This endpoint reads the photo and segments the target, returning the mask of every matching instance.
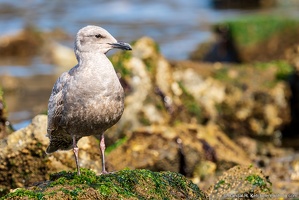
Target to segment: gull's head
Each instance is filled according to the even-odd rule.
[[[110,49],[116,48],[124,50],[132,50],[131,46],[129,44],[122,42],[118,42],[109,32],[102,28],[97,26],[93,26],[89,25],[79,30],[76,36],[75,47],[75,51],[77,54],[77,51],[82,52],[98,52],[106,54]]]

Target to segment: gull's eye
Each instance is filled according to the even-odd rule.
[[[105,38],[100,34],[98,34],[94,36],[97,38]]]

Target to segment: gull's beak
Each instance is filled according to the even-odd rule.
[[[132,46],[131,48],[130,44],[122,42],[117,42],[115,43],[110,43],[110,45],[114,48],[116,48],[124,50],[132,50]]]

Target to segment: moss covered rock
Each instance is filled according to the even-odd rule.
[[[183,176],[179,174],[171,172],[152,172],[148,170],[124,170],[105,175],[101,175],[97,176],[94,172],[90,170],[82,169],[82,175],[78,176],[75,172],[68,172],[64,171],[51,175],[50,180],[40,183],[36,186],[25,189],[18,189],[3,197],[0,199],[26,199],[30,198],[35,199],[78,199],[82,199],[86,200],[91,199],[158,199],[207,199],[207,195],[194,184]]]
[[[10,134],[6,137],[0,140],[0,196],[7,193],[11,189],[22,187],[27,187],[37,182],[47,179],[51,173],[63,170],[68,170],[75,169],[75,164],[72,151],[64,151],[56,152],[50,155],[46,155],[45,151],[49,143],[47,136],[46,138],[47,116],[45,115],[37,115],[32,121],[32,123],[25,128],[21,129]],[[93,137],[83,137],[78,144],[80,147],[81,153],[78,155],[81,163],[81,167],[92,169],[99,173],[100,171],[100,161],[101,163],[98,141]]]
[[[201,45],[199,47],[191,56],[192,59],[206,59],[209,61],[239,61],[243,62],[262,61],[268,61],[280,59],[284,57],[283,53],[286,49],[299,42],[298,33],[299,35],[299,21],[294,19],[274,16],[252,15],[219,23],[214,26],[214,31],[218,37],[212,42]],[[227,58],[232,56],[237,58]],[[204,56],[200,55],[204,53]]]
[[[250,166],[248,167],[240,166],[236,166],[223,173],[223,175],[219,177],[215,185],[214,185],[209,189],[208,194],[210,199],[253,199],[257,198],[266,199],[274,199],[271,197],[272,191],[272,184],[266,176],[262,172],[260,169]]]
[[[131,136],[127,138],[125,142],[114,149],[107,155],[108,167],[112,170],[120,170],[128,167],[134,169],[149,169],[153,171],[168,171],[179,172],[189,177],[195,177],[202,178],[202,174],[207,173],[207,171],[201,172],[200,168],[204,163],[206,161],[210,161],[214,167],[211,173],[215,173],[215,170],[227,170],[233,166],[238,165],[249,165],[251,161],[246,152],[230,139],[214,124],[209,124],[205,126],[199,125],[179,124],[173,127],[163,126],[151,126],[140,128],[132,132]]]

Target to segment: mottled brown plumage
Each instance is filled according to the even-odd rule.
[[[119,42],[104,29],[96,26],[86,26],[77,33],[74,50],[79,63],[69,71],[62,74],[58,79],[53,87],[48,106],[48,122],[47,135],[50,139],[50,144],[46,151],[48,153],[52,153],[58,150],[68,150],[73,148],[78,174],[80,174],[80,170],[78,160],[78,150],[77,143],[79,139],[85,136],[96,135],[101,135],[102,173],[107,173],[105,168],[104,149],[105,151],[104,132],[113,125],[120,119],[124,109],[124,94],[123,89],[112,65],[110,61],[105,55],[110,49],[115,48],[126,50],[132,50],[129,44]]]

